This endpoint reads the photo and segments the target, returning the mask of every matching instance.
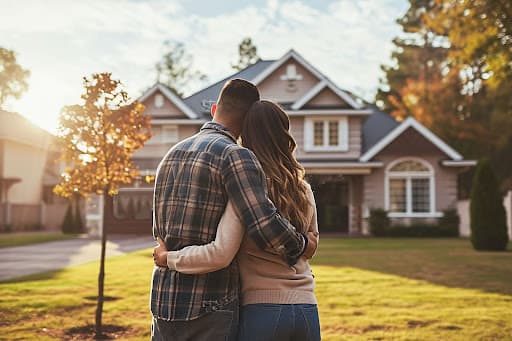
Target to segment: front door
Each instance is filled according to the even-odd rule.
[[[319,232],[336,232],[349,233],[349,185],[346,178],[335,179],[337,178],[323,180],[320,176],[316,176],[314,180],[311,184],[315,195],[317,209]]]

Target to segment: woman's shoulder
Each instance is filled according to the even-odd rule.
[[[302,180],[304,185],[305,185],[306,189],[306,193],[308,197],[311,200],[312,197],[314,200],[314,194],[310,184],[305,180]]]

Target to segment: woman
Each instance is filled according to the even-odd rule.
[[[168,254],[169,267],[180,272],[192,274],[211,272],[228,266],[236,254],[240,268],[241,290],[241,306],[239,340],[320,340],[320,331],[317,304],[314,292],[314,279],[307,260],[302,256],[292,268],[280,255],[261,251],[250,238],[244,236],[244,229],[230,201],[219,224],[215,241],[207,245],[186,247]],[[318,244],[318,230],[314,197],[310,186],[304,180],[304,169],[297,161],[293,154],[297,144],[289,133],[289,119],[285,112],[277,105],[269,101],[258,101],[251,108],[247,114],[241,134],[243,145],[253,151],[259,160],[266,175],[269,195],[281,215],[303,232],[312,234]],[[160,247],[165,248],[162,241]]]

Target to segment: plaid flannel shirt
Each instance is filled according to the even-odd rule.
[[[209,243],[215,239],[218,224],[227,204],[229,197],[234,202],[236,210],[248,233],[261,249],[281,254],[292,266],[303,253],[307,240],[289,222],[278,214],[272,202],[268,199],[265,176],[260,164],[255,156],[251,151],[236,144],[236,140],[220,123],[208,122],[201,129],[199,133],[175,145],[165,156],[158,167],[155,185],[154,198],[153,235],[165,241],[169,251],[177,250],[189,245],[201,245]],[[238,297],[239,291],[239,274],[238,265],[235,261],[226,268],[211,273],[194,275],[184,274],[161,267],[155,267],[153,273],[150,305],[152,314],[157,318],[174,321],[192,320],[229,302]]]

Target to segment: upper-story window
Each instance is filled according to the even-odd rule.
[[[164,99],[163,95],[159,94],[156,94],[154,98],[154,104],[156,108],[160,108],[163,107],[164,103]]]
[[[304,149],[307,151],[348,151],[348,126],[347,117],[331,117],[313,118],[309,117],[305,119],[304,130],[305,142]]]
[[[178,128],[176,125],[168,125],[164,126],[154,126],[152,129],[153,136],[151,138],[147,143],[152,144],[168,144],[175,143],[179,141]]]

